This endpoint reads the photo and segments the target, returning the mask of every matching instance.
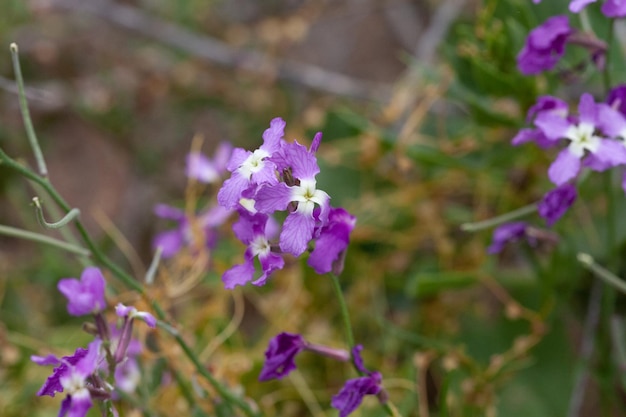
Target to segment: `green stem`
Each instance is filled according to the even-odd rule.
[[[606,95],[610,91],[612,83],[611,84],[610,65],[611,52],[614,36],[614,25],[615,19],[609,19],[609,31],[607,35],[606,44],[605,59],[604,68],[602,73],[605,92]]]
[[[341,287],[338,277],[334,273],[329,273],[340,307],[340,309],[344,326],[346,341],[351,350],[355,345],[353,331],[350,318],[349,313]]]
[[[44,157],[38,142],[29,112],[21,69],[19,61],[17,44],[11,43],[10,48],[19,96],[20,108],[28,139],[31,147],[34,153],[40,176],[47,177],[48,173]]]
[[[87,249],[44,235],[4,225],[0,225],[0,234],[49,245],[80,256],[90,256],[91,254]]]
[[[41,203],[38,197],[34,197],[32,201],[35,206],[36,215],[39,222],[43,227],[47,228],[56,229],[61,228],[69,223],[80,215],[80,210],[76,208],[71,209],[63,218],[56,222],[50,223],[46,221],[43,214],[43,210],[41,206]]]
[[[621,279],[611,272],[603,267],[597,264],[593,258],[589,254],[583,253],[579,253],[577,256],[577,260],[586,268],[592,272],[598,277],[615,289],[626,295],[626,283]]]
[[[537,203],[533,203],[510,212],[482,221],[470,223],[465,223],[460,226],[460,229],[464,231],[472,232],[496,226],[536,212],[537,208]]]

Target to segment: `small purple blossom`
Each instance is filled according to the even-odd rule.
[[[74,316],[79,316],[98,313],[106,307],[105,292],[105,288],[106,282],[99,268],[95,267],[88,267],[83,270],[80,280],[73,278],[69,278],[61,279],[57,286],[58,290],[68,299],[67,311]]]
[[[500,252],[504,249],[505,245],[511,242],[520,240],[524,238],[528,238],[527,230],[528,226],[526,222],[509,222],[501,225],[494,230],[492,240],[492,244],[488,247],[487,252],[490,254],[496,254]]]
[[[301,335],[284,332],[277,335],[270,340],[268,348],[265,353],[266,360],[259,376],[259,381],[266,381],[272,379],[280,379],[296,368],[294,359],[296,355],[306,348],[306,343],[304,339]]]
[[[74,355],[57,359],[50,355],[45,358],[35,356],[31,357],[34,362],[41,365],[59,364],[38,392],[39,396],[47,395],[54,396],[56,392],[66,392],[67,396],[62,402],[58,417],[63,417],[69,414],[70,417],[84,417],[92,405],[92,391],[98,391],[102,394],[108,394],[99,387],[93,386],[90,378],[98,368],[100,357],[100,349],[102,342],[99,338],[95,338],[89,345],[87,350],[80,348],[75,351]]]
[[[569,25],[567,16],[562,15],[551,17],[542,24],[531,31],[526,40],[526,44],[517,56],[518,69],[525,75],[533,75],[553,68],[564,54],[566,42],[568,38],[573,32]]]
[[[541,129],[548,139],[553,140],[565,139],[569,141],[568,147],[561,151],[548,170],[548,176],[555,185],[559,186],[575,178],[580,170],[583,162],[593,169],[600,170],[626,163],[626,148],[617,141],[603,138],[598,132],[603,126],[602,118],[599,114],[602,107],[607,105],[597,105],[590,94],[585,93],[581,97],[578,108],[579,112],[577,123],[556,115],[543,113],[535,121],[535,125]]]
[[[343,269],[343,260],[350,238],[350,234],[355,226],[357,219],[343,208],[331,208],[328,217],[328,221],[320,230],[315,244],[315,248],[312,252],[308,260],[308,264],[319,274],[324,274],[332,271],[336,275],[340,275]]]
[[[565,214],[575,201],[577,197],[577,192],[575,187],[570,184],[564,184],[550,191],[544,195],[538,206],[538,212],[540,216],[546,220],[547,226],[551,226]]]
[[[270,126],[263,134],[264,143],[261,147],[253,152],[248,151],[241,148],[236,148],[233,152],[227,168],[232,174],[230,178],[226,180],[219,191],[217,196],[219,204],[226,208],[233,209],[237,207],[242,194],[247,189],[256,185],[266,183],[275,185],[278,181],[276,174],[276,165],[270,159],[274,152],[278,151],[284,134],[285,122],[280,118],[275,118],[270,122]]]
[[[233,225],[233,229],[236,235],[247,247],[244,256],[244,263],[236,265],[225,272],[222,277],[225,288],[232,289],[238,285],[244,285],[252,280],[252,284],[259,286],[264,285],[269,276],[275,271],[284,268],[284,261],[282,256],[273,252],[269,241],[273,236],[275,229],[273,220],[267,214],[257,213],[252,214],[246,210],[240,210],[240,219]],[[254,258],[258,258],[262,271],[261,275],[257,279],[254,278],[255,271]]]
[[[379,395],[382,390],[381,384],[382,382],[382,375],[378,372],[369,371],[364,366],[360,353],[363,348],[362,345],[357,345],[352,350],[352,355],[355,366],[360,372],[367,375],[348,380],[337,395],[333,396],[331,403],[332,407],[339,410],[339,417],[346,417],[359,407],[365,395]]]

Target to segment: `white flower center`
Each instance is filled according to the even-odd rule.
[[[263,159],[271,155],[264,150],[257,149],[246,159],[238,169],[239,173],[245,178],[250,179],[251,175],[260,171],[264,168],[265,165]]]
[[[595,127],[588,123],[581,123],[575,126],[574,125],[570,126],[566,134],[566,138],[570,139],[569,150],[575,155],[580,158],[583,156],[586,150],[592,153],[596,152],[600,144],[600,138],[594,135]]]
[[[73,368],[69,375],[64,377],[60,378],[60,382],[65,391],[67,391],[68,394],[73,395],[80,392],[80,391],[85,389],[85,382],[83,378],[79,373],[73,372]]]
[[[296,211],[300,214],[305,215],[312,215],[315,203],[321,206],[325,200],[326,193],[316,189],[316,183],[315,179],[305,179],[301,181],[299,186],[293,186],[291,200],[292,201],[298,202],[298,207]]]
[[[263,236],[258,236],[250,243],[250,247],[254,256],[260,255],[264,256],[270,253],[271,248],[269,243],[267,239]]]

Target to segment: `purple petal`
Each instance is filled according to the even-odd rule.
[[[205,183],[212,183],[218,181],[220,178],[220,173],[214,163],[209,158],[198,152],[194,152],[187,155],[186,162],[186,176]]]
[[[47,395],[54,397],[56,392],[63,392],[63,388],[60,382],[60,378],[70,371],[69,365],[74,365],[85,356],[87,355],[88,351],[82,348],[77,348],[75,352],[72,356],[67,356],[63,357],[58,367],[54,368],[52,374],[47,379],[40,389],[37,394],[39,396]]]
[[[249,151],[242,148],[235,148],[232,152],[230,159],[227,164],[227,171],[233,172],[237,170],[246,160],[253,153]]]
[[[266,283],[267,279],[274,271],[282,269],[284,266],[284,259],[279,255],[271,252],[264,256],[259,255],[259,259],[263,273],[259,278],[252,282],[253,285],[260,286],[264,285]]]
[[[491,244],[486,251],[490,254],[496,254],[502,251],[506,244],[519,240],[527,236],[526,232],[528,225],[524,222],[511,222],[500,225],[496,228],[493,233]]]
[[[283,225],[283,229],[280,235],[279,245],[282,251],[299,257],[307,248],[308,243],[311,239],[315,225],[315,219],[311,216],[303,215],[296,213],[292,213],[287,216]]]
[[[597,117],[597,127],[610,137],[624,136],[626,133],[626,119],[622,113],[605,104],[598,104]]]
[[[175,207],[170,206],[165,204],[156,204],[153,210],[156,215],[161,218],[177,221],[183,221],[186,217],[185,212]]]
[[[180,230],[176,229],[175,230],[167,231],[159,233],[155,236],[152,243],[152,247],[156,249],[156,248],[161,247],[162,251],[162,257],[166,259],[172,257],[180,251],[183,246],[184,242],[184,237]]]
[[[260,212],[269,214],[279,210],[285,210],[292,200],[291,195],[292,197],[291,188],[282,182],[275,185],[266,185],[260,188],[256,196],[256,201],[255,208]]]
[[[356,218],[342,208],[332,208],[329,217],[328,224],[322,228],[315,244],[315,248],[312,252],[308,260],[308,264],[319,274],[327,273],[332,271],[335,262],[339,260],[346,249],[349,243],[350,234],[354,227],[356,222]]]
[[[626,2],[622,0],[606,0],[601,9],[602,13],[606,16],[610,18],[617,18],[626,17]]]
[[[237,208],[242,192],[246,190],[249,186],[249,180],[237,173],[233,173],[231,178],[227,179],[219,190],[217,198],[220,205],[226,208],[231,209]]]
[[[270,340],[268,347],[265,353],[266,360],[259,376],[259,381],[264,381],[272,379],[280,379],[296,368],[295,360],[295,356],[302,351],[306,347],[306,343],[300,334],[293,334],[284,332],[277,335]]]
[[[575,201],[577,196],[576,188],[570,184],[565,184],[557,188],[546,193],[538,205],[538,212],[540,216],[546,220],[546,224],[550,227],[565,214]]]
[[[536,126],[541,129],[548,139],[552,140],[556,140],[565,137],[570,127],[570,123],[564,118],[552,113],[542,113],[536,118],[535,123]]]
[[[331,403],[332,407],[339,410],[339,417],[346,417],[355,410],[356,410],[361,403],[365,395],[377,395],[381,390],[380,384],[381,380],[381,375],[375,371],[372,375],[348,380],[337,395],[333,396]]]
[[[85,389],[78,392],[66,398],[71,398],[70,406],[66,411],[68,417],[85,417],[92,405],[92,401],[88,391],[89,390]]]
[[[283,146],[282,150],[285,159],[291,167],[294,178],[301,179],[313,179],[320,171],[315,155],[307,151],[307,148],[297,142]]]
[[[271,120],[269,128],[265,130],[263,134],[263,138],[264,142],[260,149],[267,151],[271,155],[275,152],[279,150],[281,141],[284,135],[284,129],[287,123],[282,119],[278,117]]]
[[[99,268],[93,267],[88,267],[82,272],[80,281],[76,279],[72,278],[61,279],[57,285],[58,290],[68,299],[67,311],[74,316],[80,316],[98,312],[103,310],[106,306],[105,293],[105,288],[106,282]]]
[[[226,289],[234,289],[238,285],[244,285],[254,279],[254,274],[255,270],[253,260],[251,257],[242,264],[234,266],[225,272],[222,277],[222,280]]]
[[[597,120],[596,111],[596,105],[592,95],[588,93],[584,93],[581,97],[579,103],[578,109],[581,123],[587,123],[592,125],[596,125]]]
[[[556,97],[550,96],[539,96],[537,101],[528,111],[526,121],[529,123],[537,116],[542,113],[547,112],[556,114],[563,117],[567,116],[568,110],[568,104],[564,101]]]
[[[607,104],[621,113],[621,114],[626,116],[626,84],[620,84],[609,91],[606,101]]]
[[[596,2],[598,0],[574,0],[570,2],[569,9],[572,13],[577,13],[579,12],[589,4]]]
[[[580,159],[566,148],[561,151],[549,168],[548,173],[549,178],[555,185],[559,186],[576,177],[580,169],[581,163]]]
[[[61,363],[61,361],[54,355],[50,354],[45,357],[43,357],[35,355],[31,355],[30,359],[38,365],[42,366],[49,365],[57,365]]]
[[[600,162],[605,164],[609,167],[618,166],[616,165],[626,164],[626,147],[623,142],[609,139],[601,139],[599,147],[592,155],[600,161]]]

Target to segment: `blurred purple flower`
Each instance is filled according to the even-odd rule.
[[[301,335],[283,332],[277,335],[270,340],[268,348],[265,354],[266,359],[259,377],[260,382],[272,379],[280,379],[296,368],[294,359],[296,355],[306,348],[306,343]]]
[[[214,183],[220,180],[221,176],[227,171],[226,167],[232,153],[233,149],[232,145],[227,142],[222,142],[218,147],[212,160],[199,152],[189,153],[186,159],[186,173],[187,177],[192,178],[204,183]]]
[[[548,170],[548,176],[553,183],[558,186],[564,184],[577,176],[584,160],[585,164],[595,170],[601,170],[614,166],[626,163],[626,149],[620,142],[610,139],[605,139],[597,134],[597,129],[602,129],[603,122],[600,113],[602,106],[607,107],[605,104],[597,105],[590,94],[586,93],[580,97],[578,122],[573,122],[556,115],[544,113],[538,116],[534,124],[541,129],[548,139],[553,140],[565,139],[569,141],[568,147],[561,151]]]
[[[193,236],[189,220],[183,210],[164,204],[157,204],[154,209],[154,213],[159,217],[177,222],[178,226],[174,229],[158,233],[154,238],[152,244],[154,248],[161,247],[163,258],[170,258],[180,251],[184,247],[193,242]],[[210,208],[205,212],[198,215],[196,219],[198,226],[202,229],[207,248],[213,247],[217,235],[215,229],[219,226],[223,224],[232,213],[232,211],[221,206],[215,206]]]
[[[328,221],[324,226],[320,228],[316,240],[315,247],[308,260],[308,264],[319,274],[324,274],[332,271],[336,275],[340,275],[343,269],[343,262],[345,254],[350,238],[350,234],[356,223],[356,218],[342,208],[331,208],[328,217]]]
[[[337,395],[333,396],[331,403],[332,407],[339,410],[339,417],[346,417],[355,410],[361,403],[365,395],[377,395],[381,393],[382,389],[381,385],[382,381],[382,375],[378,372],[369,371],[364,366],[360,353],[363,348],[362,345],[357,345],[352,350],[352,355],[355,366],[360,372],[367,375],[357,378],[348,380]]]
[[[517,62],[519,70],[526,75],[536,74],[553,68],[564,54],[566,42],[568,38],[573,32],[569,25],[567,16],[561,15],[551,17],[542,24],[531,31],[526,40],[526,44],[517,56]]]
[[[548,226],[551,226],[565,214],[575,201],[577,197],[577,192],[575,186],[566,183],[550,191],[544,195],[538,206],[538,212],[541,217],[545,219]]]
[[[105,292],[105,288],[106,282],[99,268],[95,267],[88,267],[83,270],[80,280],[73,278],[69,278],[61,279],[57,285],[58,290],[68,299],[67,311],[74,316],[80,316],[100,312],[106,307]]]
[[[496,254],[500,252],[504,249],[505,245],[511,242],[520,240],[524,238],[528,238],[527,231],[528,225],[524,222],[509,222],[511,223],[506,223],[499,226],[493,231],[492,244],[488,247],[487,252],[490,254]]]

